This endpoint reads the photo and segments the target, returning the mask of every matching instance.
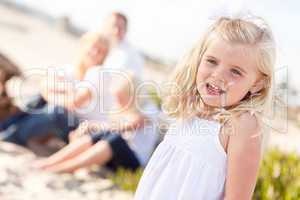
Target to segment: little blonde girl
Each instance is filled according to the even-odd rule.
[[[135,195],[135,200],[224,200],[247,200],[251,199],[255,186],[262,150],[262,120],[270,109],[272,97],[273,70],[275,59],[275,45],[271,31],[266,23],[262,19],[252,16],[233,18],[221,17],[213,23],[202,39],[178,65],[171,80],[174,86],[164,98],[163,107],[170,115],[176,117],[176,121],[154,153],[147,166],[141,179]]]

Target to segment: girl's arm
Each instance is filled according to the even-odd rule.
[[[260,127],[258,122],[255,116],[248,113],[244,113],[239,117],[232,120],[233,130],[234,131],[229,137],[227,153],[228,158],[227,169],[227,175],[225,189],[225,200],[251,200],[255,187],[258,173],[261,156],[261,144]]]

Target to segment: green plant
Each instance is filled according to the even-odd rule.
[[[162,101],[159,95],[155,89],[156,88],[148,88],[148,93],[150,97],[150,98],[156,105],[156,106],[160,107],[161,105],[161,101]]]
[[[295,153],[284,153],[277,149],[271,149],[265,154],[260,170],[255,190],[253,197],[253,200],[300,200],[300,157]],[[122,189],[133,192],[135,191],[142,174],[144,170],[140,169],[134,172],[127,170],[123,169],[119,169],[115,175],[111,176],[112,181]]]
[[[133,172],[134,171],[123,169],[124,168],[119,168],[115,174],[111,176],[110,177],[110,178],[113,182],[115,184],[121,188],[122,189],[128,191],[135,192],[136,189],[139,181],[142,175],[143,171],[141,168]]]
[[[262,163],[253,198],[255,200],[300,200],[300,157],[295,153],[284,153],[276,149],[272,149],[267,152]]]

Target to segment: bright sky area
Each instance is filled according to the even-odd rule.
[[[299,88],[300,84],[300,80],[295,74],[300,73],[296,54],[300,52],[300,28],[299,24],[300,16],[300,1],[292,0],[256,0],[248,1],[236,0],[232,1],[216,0],[205,1],[201,0],[150,0],[152,1],[140,0],[112,1],[108,0],[91,0],[87,1],[81,0],[72,1],[68,0],[13,0],[15,1],[39,9],[57,17],[66,15],[70,17],[73,23],[89,30],[97,30],[101,25],[105,17],[112,11],[121,11],[127,15],[129,19],[129,26],[128,40],[149,54],[167,60],[178,60],[182,54],[189,49],[198,38],[209,22],[208,18],[216,12],[224,7],[234,10],[249,10],[254,14],[264,17],[269,23],[273,29],[277,42],[279,59],[277,67],[288,66],[289,75],[289,79],[292,86]],[[287,73],[284,70],[276,73]]]

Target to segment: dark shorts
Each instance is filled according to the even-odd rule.
[[[94,144],[101,140],[107,141],[109,143],[113,153],[112,158],[106,165],[106,166],[114,171],[121,167],[127,169],[133,170],[133,171],[141,167],[140,163],[134,152],[131,149],[127,143],[126,140],[123,139],[120,134],[111,132],[101,132],[99,133],[91,134],[91,138],[93,143]]]

